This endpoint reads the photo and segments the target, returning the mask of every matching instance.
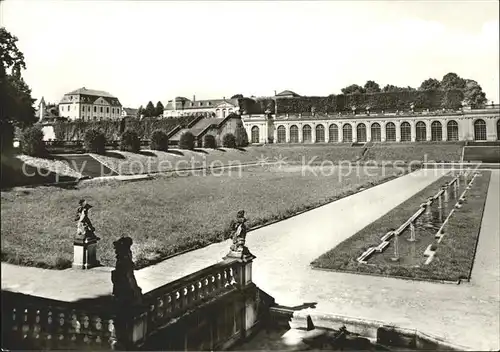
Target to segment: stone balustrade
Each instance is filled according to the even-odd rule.
[[[241,265],[237,260],[226,260],[184,277],[151,291],[144,295],[144,299],[147,305],[147,325],[146,336],[149,335],[191,309],[210,300],[217,298],[237,288],[238,279],[237,274]]]
[[[2,335],[5,346],[16,346],[16,349],[67,349],[110,350],[115,340],[115,316],[111,308],[111,297],[99,304],[71,303],[52,300],[10,292],[3,291],[2,296]]]

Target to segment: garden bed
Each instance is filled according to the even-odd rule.
[[[312,262],[312,266],[317,269],[324,269],[357,273],[431,280],[449,281],[468,280],[474,259],[476,245],[478,238],[491,172],[483,171],[481,176],[476,178],[472,187],[467,193],[466,200],[462,208],[453,213],[447,225],[446,234],[436,248],[435,256],[429,265],[415,265],[411,262],[393,262],[381,260],[368,261],[369,265],[358,263],[356,259],[366,250],[370,247],[374,247],[380,244],[380,238],[389,231],[400,226],[411,216],[428,197],[434,195],[449,177],[445,176],[432,184],[385,215]],[[423,254],[429,243],[423,241],[416,245],[416,250]],[[401,235],[398,241],[407,247],[405,236]],[[393,242],[385,251],[392,252]],[[406,250],[401,250],[403,255]]]
[[[388,168],[372,169],[367,173],[352,171],[340,177],[339,168],[332,168],[332,172],[302,173],[301,169],[290,170],[274,167],[249,167],[237,172],[218,174],[210,174],[204,177],[161,177],[153,180],[130,183],[111,182],[105,185],[80,185],[76,189],[66,190],[43,187],[29,190],[13,190],[1,193],[2,261],[23,265],[62,269],[70,266],[73,255],[73,239],[77,224],[73,221],[79,198],[85,198],[93,206],[90,215],[101,241],[99,247],[99,258],[104,265],[114,266],[115,258],[112,242],[121,236],[131,236],[134,240],[134,258],[138,268],[155,263],[170,255],[223,240],[229,236],[229,226],[239,209],[246,210],[250,226],[256,226],[287,218],[297,213],[332,201],[396,177],[402,171]]]

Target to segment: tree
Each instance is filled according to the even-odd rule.
[[[446,109],[451,109],[455,110],[459,109],[462,105],[462,101],[464,100],[464,94],[462,90],[456,89],[451,90],[451,89],[445,91],[442,100],[442,107]]]
[[[210,148],[215,149],[217,145],[216,140],[214,136],[210,134],[208,134],[204,136],[204,140],[203,145],[205,148]]]
[[[143,115],[144,113],[144,109],[142,105],[141,105],[138,110],[137,113],[137,117],[140,118],[142,114]]]
[[[96,129],[91,129],[85,132],[84,139],[84,144],[85,148],[88,152],[100,154],[104,154],[105,152],[106,139],[104,134],[100,131]]]
[[[430,78],[425,80],[420,84],[419,90],[434,90],[441,89],[441,82],[438,80],[434,78]]]
[[[241,94],[236,94],[232,96],[231,99],[241,99],[245,97]]]
[[[158,100],[155,110],[155,112],[154,116],[157,117],[163,116],[164,107],[160,100],[159,102]]]
[[[238,122],[236,126],[234,137],[235,137],[235,142],[237,147],[247,147],[249,143],[247,133],[241,121],[238,121]]]
[[[381,91],[379,84],[374,81],[370,80],[369,80],[365,83],[364,87],[364,91],[367,93],[376,93]]]
[[[351,85],[341,89],[341,92],[346,95],[351,94],[361,94],[365,93],[365,92],[364,88],[356,84],[353,84]]]
[[[134,153],[138,153],[140,150],[140,140],[138,135],[136,131],[130,129],[126,129],[122,134],[121,137],[120,146],[120,150],[125,151],[133,152]]]
[[[23,153],[28,155],[37,157],[41,157],[45,156],[47,152],[45,146],[43,139],[44,133],[39,127],[33,126],[32,127],[28,127],[23,130],[21,134],[20,142]]]
[[[150,147],[152,150],[167,151],[168,149],[168,137],[164,130],[160,129],[156,129],[158,130],[153,131],[151,135]]]
[[[466,80],[466,85],[464,91],[464,102],[468,105],[474,108],[483,107],[487,101],[486,96],[481,87],[475,80]]]
[[[0,100],[1,104],[0,115],[0,133],[2,152],[12,148],[14,126],[24,128],[31,125],[36,122],[35,111],[33,107],[34,99],[31,98],[31,90],[21,76],[21,70],[26,68],[23,54],[17,47],[16,43],[19,39],[10,33],[2,26],[0,29],[0,58],[1,62],[0,71]]]
[[[387,84],[382,90],[382,92],[386,93],[389,92],[399,92],[406,91],[415,90],[414,88],[407,86],[409,87],[400,87],[389,84]]]
[[[232,133],[228,133],[223,136],[223,140],[222,141],[223,147],[230,148],[235,148],[236,146],[236,141],[235,137]]]
[[[149,101],[147,105],[145,110],[144,111],[144,116],[147,117],[151,117],[155,116],[155,107],[151,101]]]
[[[441,88],[445,90],[456,89],[464,89],[466,85],[466,81],[462,78],[461,78],[455,73],[450,72],[444,76],[441,82]]]

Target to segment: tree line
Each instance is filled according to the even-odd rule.
[[[379,84],[373,80],[369,80],[362,86],[356,84],[352,84],[346,87],[341,89],[342,94],[346,95],[355,94],[362,94],[395,92],[414,91],[420,91],[441,90],[445,91],[458,90],[463,92],[465,103],[473,107],[480,107],[485,105],[487,101],[486,96],[481,87],[475,80],[469,79],[465,79],[452,72],[450,72],[443,76],[441,80],[434,78],[429,78],[423,81],[417,89],[409,86],[405,87],[399,87],[391,84],[387,84],[382,89]]]

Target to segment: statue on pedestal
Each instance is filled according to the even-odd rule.
[[[95,229],[91,222],[89,218],[89,210],[93,207],[87,203],[83,198],[79,202],[79,206],[77,209],[77,214],[74,221],[77,221],[77,238],[86,239],[101,239],[95,235]]]
[[[249,251],[245,245],[247,231],[245,214],[244,210],[240,210],[237,214],[237,219],[233,226],[234,233],[233,236],[233,243],[229,249],[234,252],[238,252]]]

